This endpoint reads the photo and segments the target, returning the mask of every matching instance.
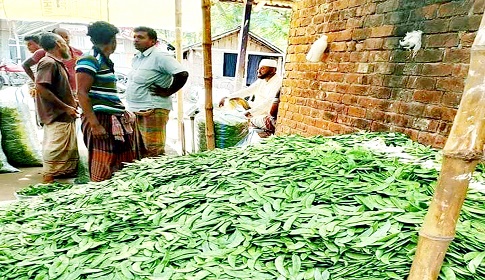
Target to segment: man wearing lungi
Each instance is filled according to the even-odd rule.
[[[61,176],[72,175],[76,172],[79,159],[77,147],[75,124],[75,120],[77,116],[76,107],[76,103],[69,84],[68,73],[63,61],[65,59],[70,59],[69,47],[61,36],[51,33],[44,33],[40,39],[40,45],[46,51],[46,55],[39,61],[37,68],[37,74],[35,82],[37,94],[35,95],[37,111],[41,121],[44,125],[43,150],[43,183],[50,183],[54,181],[54,177]]]
[[[126,92],[125,90],[128,109],[136,114],[136,126],[135,143],[137,150],[137,156],[140,158],[162,155],[165,153],[166,131],[166,126],[169,119],[169,113],[172,108],[172,99],[171,95],[181,89],[186,82],[188,77],[188,73],[182,65],[169,53],[157,47],[157,34],[154,29],[147,27],[138,27],[134,29],[134,46],[138,51],[132,62],[132,70],[128,78],[128,82]]]

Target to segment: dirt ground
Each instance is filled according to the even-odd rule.
[[[11,173],[6,173],[0,174],[0,201],[13,200],[15,199],[14,192],[24,187],[26,187],[32,184],[41,183],[42,181],[42,174],[41,176],[42,167],[32,167],[28,168],[22,168],[21,172]]]

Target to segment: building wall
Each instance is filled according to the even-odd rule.
[[[302,0],[293,14],[285,67],[285,74],[277,126],[277,134],[327,135],[348,133],[360,130],[375,131],[395,131],[407,133],[411,138],[424,144],[442,147],[450,130],[463,90],[469,66],[470,50],[482,17],[485,5],[485,0],[428,0],[424,1],[406,0]],[[322,34],[327,34],[329,43],[327,50],[320,62],[312,63],[306,61],[305,56],[311,45]],[[414,30],[423,30],[421,49],[413,56],[411,51],[403,50],[398,43],[406,33]]]

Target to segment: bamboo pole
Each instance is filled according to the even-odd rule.
[[[175,0],[175,41],[176,55],[177,59],[181,64],[183,59],[182,54],[182,17],[181,0]],[[181,147],[182,155],[186,154],[185,132],[184,121],[184,114],[183,101],[184,101],[182,88],[177,93],[177,105],[178,109],[177,114],[179,133],[179,139],[181,142]]]
[[[246,58],[247,48],[249,37],[249,30],[251,14],[252,4],[253,0],[247,0],[245,6],[244,14],[239,33],[238,43],[239,47],[239,51],[237,59],[236,70],[236,75],[235,79],[234,92],[242,88],[243,83],[245,75],[246,65]]]
[[[214,125],[213,118],[212,85],[212,56],[211,49],[212,45],[211,32],[211,0],[202,0],[203,24],[203,41],[202,45],[203,47],[204,69],[205,100],[206,122],[205,128],[207,143],[207,149],[211,150],[215,149],[215,144]]]
[[[420,233],[416,254],[413,261],[408,280],[434,280],[438,278],[445,255],[449,245],[455,235],[456,225],[464,201],[471,176],[477,164],[483,155],[483,149],[485,142],[485,86],[483,82],[485,78],[485,72],[482,67],[485,63],[485,17],[482,17],[482,21],[471,49],[470,66],[462,99],[449,136],[443,151],[444,158],[436,190],[427,213]]]

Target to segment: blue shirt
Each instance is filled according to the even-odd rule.
[[[154,46],[142,52],[138,52],[133,59],[132,64],[132,70],[128,77],[128,82],[126,92],[125,90],[128,110],[135,112],[152,109],[165,109],[172,110],[172,97],[166,97],[154,96],[149,89],[151,85],[157,85],[163,88],[167,88],[171,86],[173,79],[173,75],[187,70],[174,58],[170,54],[159,49]]]

